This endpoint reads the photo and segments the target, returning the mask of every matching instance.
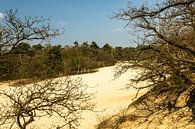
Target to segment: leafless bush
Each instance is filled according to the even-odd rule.
[[[1,127],[7,127],[11,129],[15,126],[17,126],[21,129],[26,129],[28,125],[35,121],[36,118],[40,118],[46,116],[55,116],[62,119],[64,122],[59,125],[54,125],[59,128],[65,127],[74,128],[78,127],[78,121],[80,118],[80,113],[85,110],[92,110],[94,106],[90,101],[93,97],[91,94],[86,93],[87,86],[83,84],[80,78],[74,80],[67,77],[68,78],[60,79],[50,80],[38,83],[35,83],[27,86],[23,85],[18,85],[15,87],[11,87],[4,90],[0,91],[1,102],[0,109],[0,123]]]
[[[35,41],[35,40],[38,42],[43,42],[43,41],[47,42],[52,38],[60,34],[60,31],[57,29],[52,29],[50,22],[50,19],[46,19],[42,17],[33,17],[35,18],[29,17],[21,18],[17,16],[17,12],[18,11],[10,10],[4,14],[4,18],[1,20],[0,27],[0,55],[3,55],[9,53],[13,51],[15,47],[21,43]]]
[[[194,74],[195,64],[195,5],[195,0],[165,0],[152,6],[147,4],[137,5],[130,3],[127,9],[123,9],[113,17],[122,20],[127,21],[127,27],[134,27],[139,33],[137,34],[141,35],[141,40],[138,41],[139,45],[137,48],[137,56],[136,60],[129,65],[122,65],[118,70],[116,76],[118,76],[126,71],[130,68],[142,68],[142,72],[139,77],[135,79],[130,79],[133,83],[128,87],[133,87],[138,89],[138,94],[141,89],[151,88],[150,92],[140,98],[135,102],[132,105],[139,103],[140,106],[136,108],[141,111],[146,110],[150,113],[145,117],[147,118],[154,114],[163,112],[163,110],[165,114],[161,117],[164,118],[168,116],[168,115],[173,114],[179,110],[183,108],[188,107],[186,100],[182,106],[179,106],[177,103],[182,94],[186,93],[184,92],[190,93],[195,87],[193,80],[192,74]],[[146,86],[136,85],[133,84],[141,82],[146,81],[150,83]],[[189,98],[190,94],[186,94],[185,98]],[[179,118],[183,118],[183,115],[180,115]],[[195,110],[194,108],[190,107],[193,110]]]

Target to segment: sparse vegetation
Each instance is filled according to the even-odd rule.
[[[131,62],[131,65],[123,65],[116,74],[121,74],[130,68],[143,68],[143,71],[137,79],[131,79],[132,83],[126,88],[135,87],[138,91],[150,88],[150,91],[130,105],[128,110],[130,110],[133,106],[136,110],[131,114],[135,114],[143,119],[134,123],[133,125],[138,124],[134,127],[150,128],[154,128],[160,126],[165,122],[167,118],[172,122],[168,124],[173,125],[176,128],[184,128],[188,126],[194,118],[194,107],[188,105],[189,101],[195,105],[194,101],[195,99],[192,95],[194,91],[195,85],[193,79],[195,60],[195,28],[195,0],[165,0],[165,1],[157,3],[153,6],[145,4],[138,6],[130,3],[127,9],[122,10],[117,14],[114,17],[118,19],[128,21],[128,26],[133,26],[137,30],[139,30],[139,34],[143,34],[143,36],[139,46],[135,62]],[[149,84],[146,86],[136,86],[133,84],[148,80]],[[183,119],[186,121],[178,124],[178,121]],[[169,128],[173,128],[170,126],[166,127]],[[153,127],[149,126],[153,124]],[[133,127],[129,125],[129,128]]]
[[[60,79],[50,80],[38,83],[34,83],[29,85],[22,85],[18,84],[5,90],[1,90],[0,93],[1,102],[0,103],[0,126],[12,129],[13,128],[17,127],[21,129],[25,129],[34,122],[37,118],[41,118],[47,116],[54,116],[58,118],[62,121],[58,126],[57,122],[54,126],[60,128],[64,127],[75,128],[78,126],[78,121],[80,117],[81,112],[88,110],[93,110],[94,105],[90,102],[94,96],[86,93],[87,85],[83,84],[81,79],[71,79],[67,77],[66,78]]]

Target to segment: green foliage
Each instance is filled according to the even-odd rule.
[[[90,48],[97,49],[99,49],[99,47],[95,41],[92,41],[90,45]]]
[[[115,59],[116,58],[118,60],[122,59],[122,47],[115,47],[113,55]]]
[[[102,49],[106,52],[111,53],[112,48],[107,42],[103,47]]]
[[[18,67],[17,69],[18,63],[16,57],[15,57],[11,55],[7,55],[3,57],[0,57],[0,80],[2,80],[15,79],[19,77],[17,75],[18,71]]]
[[[39,51],[43,49],[43,46],[40,44],[36,44],[38,45],[33,45],[32,48],[34,51]]]
[[[62,49],[62,54],[64,62],[64,63],[70,74],[86,72],[91,70],[92,69],[97,68],[103,66],[113,65],[115,62],[113,57],[102,49],[99,48],[95,42],[91,43],[94,44],[89,46],[87,42],[85,42],[81,45],[79,45],[71,47],[67,47]]]
[[[120,47],[112,48],[107,42],[101,49],[94,40],[89,46],[88,42],[84,42],[80,45],[76,40],[73,46],[66,46],[63,48],[59,45],[51,46],[53,45],[47,44],[46,45],[36,44],[31,46],[27,43],[22,43],[16,46],[10,54],[0,56],[0,80],[24,79],[25,78],[36,78],[40,79],[49,78],[60,76],[68,74],[75,74],[89,72],[93,69],[95,69],[99,67],[108,66],[114,65],[118,60],[122,60],[133,59],[134,51],[135,53],[135,48],[124,48]]]
[[[45,48],[46,53],[46,57],[45,58],[44,63],[48,68],[48,76],[51,77],[58,75],[61,72],[63,72],[63,65],[61,55],[60,49],[61,51],[61,47],[60,45],[56,46],[50,46],[50,45]]]

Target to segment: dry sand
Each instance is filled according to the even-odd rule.
[[[107,118],[112,115],[117,113],[128,107],[128,105],[133,101],[131,100],[135,97],[136,91],[135,89],[123,90],[124,87],[129,83],[129,79],[135,77],[137,74],[138,70],[134,70],[132,69],[125,73],[123,75],[116,79],[114,79],[114,67],[107,67],[99,69],[99,72],[95,73],[80,75],[80,77],[82,77],[84,81],[86,81],[89,86],[93,87],[95,88],[88,89],[95,93],[95,101],[97,105],[95,110],[100,111],[102,112],[89,112],[83,113],[83,117],[85,118],[81,123],[79,129],[93,129],[95,125],[97,125],[99,121],[98,119]]]
[[[93,112],[87,111],[82,114],[83,120],[81,120],[78,129],[91,129],[95,128],[95,125],[97,125],[99,121],[98,119],[105,118],[117,113],[126,108],[132,102],[132,98],[134,98],[136,91],[135,89],[123,90],[121,89],[126,85],[129,83],[129,79],[135,77],[139,71],[138,70],[134,70],[132,69],[125,73],[123,75],[116,79],[114,79],[114,66],[110,66],[112,67],[108,67],[100,68],[98,72],[86,74],[72,76],[73,78],[80,77],[83,79],[84,83],[87,83],[89,86],[88,92],[93,93],[95,93],[95,97],[94,101],[96,104],[96,108],[94,109],[98,112]],[[36,120],[31,126],[31,127],[39,129],[43,129],[51,128],[51,124],[52,124],[51,118],[43,118],[39,120]],[[8,84],[4,84],[4,85],[0,84],[1,88],[4,88],[8,86]]]

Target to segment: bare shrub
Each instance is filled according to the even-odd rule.
[[[86,93],[87,85],[83,84],[80,78],[74,80],[67,77],[68,78],[60,79],[50,80],[38,83],[35,83],[27,86],[23,85],[18,85],[15,87],[11,87],[7,89],[0,92],[1,99],[0,110],[0,126],[5,127],[12,128],[17,125],[21,129],[26,129],[32,122],[36,121],[36,118],[40,118],[46,116],[56,116],[64,121],[59,125],[54,125],[59,128],[65,127],[74,128],[78,127],[78,121],[80,118],[80,113],[85,110],[92,110],[94,106],[90,101],[93,97],[91,94]]]

